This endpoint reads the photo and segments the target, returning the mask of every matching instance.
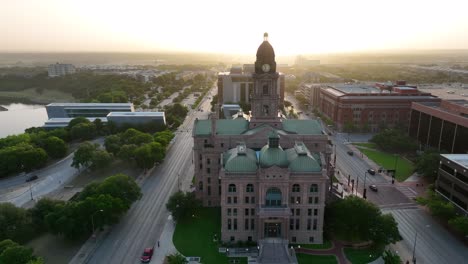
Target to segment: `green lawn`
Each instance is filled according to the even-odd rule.
[[[289,245],[292,246],[296,248],[299,245],[301,246],[301,248],[318,249],[329,249],[333,246],[332,245],[331,241],[327,240],[325,240],[323,244],[291,244]]]
[[[298,263],[301,264],[337,264],[338,262],[335,256],[331,255],[315,255],[301,254],[297,254]]]
[[[372,150],[361,148],[358,149],[377,164],[387,169],[394,169],[396,158],[393,154],[383,152],[376,150]],[[413,174],[414,170],[414,164],[406,159],[405,159],[398,155],[396,174],[396,179],[401,182],[408,178],[409,176]]]
[[[375,149],[377,148],[377,145],[375,143],[367,142],[359,142],[361,143],[357,142],[359,143],[354,143],[352,144],[358,147],[360,146],[363,147]]]
[[[220,218],[221,214],[219,208],[202,208],[198,214],[194,218],[189,221],[177,223],[173,238],[173,242],[178,251],[185,256],[200,256],[202,263],[209,264],[219,264],[228,263],[228,257],[223,254],[218,253],[218,244],[212,241],[215,233],[219,239],[222,236],[220,232],[221,228]]]
[[[381,249],[370,248],[364,249],[359,249],[345,248],[344,251],[347,258],[353,264],[366,264],[373,261],[382,255],[383,250]]]

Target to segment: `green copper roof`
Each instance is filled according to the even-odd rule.
[[[216,121],[216,133],[219,135],[239,135],[248,130],[249,124],[247,120],[243,119],[221,119]],[[207,136],[211,135],[211,120],[198,120],[195,124],[195,128],[194,128],[196,136]]]
[[[322,134],[322,127],[320,123],[316,120],[301,120],[289,119],[287,120],[283,120],[282,124],[283,126],[283,130],[284,130],[290,133],[305,135],[318,135]]]
[[[257,168],[257,159],[255,151],[251,149],[246,148],[245,144],[240,144],[235,148],[229,150],[223,154],[223,158],[224,168],[227,172],[256,172]]]
[[[211,135],[211,120],[197,120],[196,122],[195,120],[195,125],[194,132],[196,136],[200,136],[207,135],[205,136]]]
[[[237,119],[220,119],[216,121],[216,133],[219,135],[252,135],[262,130],[267,127],[272,127],[265,124],[249,130],[249,122],[242,118]],[[283,130],[276,129],[271,133],[283,134],[290,133],[304,135],[318,135],[322,134],[322,125],[316,120],[297,120],[291,119],[282,121]],[[211,120],[198,120],[195,124],[194,132],[196,136],[207,136],[211,135]]]
[[[217,120],[216,131],[218,135],[239,135],[248,130],[249,124],[248,120],[242,119],[219,119],[221,120]]]
[[[260,153],[259,162],[261,167],[263,168],[267,168],[272,166],[276,166],[286,168],[288,165],[288,161],[286,153],[281,147],[275,148],[271,148],[267,145],[261,149]]]
[[[320,162],[312,155],[304,144],[301,142],[296,144],[293,148],[286,150],[287,158],[289,162],[289,167],[290,171],[295,172],[321,172],[321,167]]]

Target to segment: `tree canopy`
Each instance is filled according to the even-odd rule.
[[[401,237],[398,231],[397,223],[391,214],[382,215],[378,207],[371,203],[361,198],[354,196],[349,196],[344,199],[334,202],[327,207],[327,223],[329,223],[329,228],[333,235],[339,239],[356,242],[366,241],[370,240],[379,245],[385,245],[399,241]],[[346,222],[342,220],[346,218]]]
[[[184,221],[190,219],[197,211],[201,206],[201,201],[196,198],[194,193],[185,193],[180,191],[173,194],[169,199],[168,203],[166,204],[166,208],[170,211],[175,221],[180,221],[178,220]]]
[[[373,138],[369,141],[376,143],[380,149],[391,152],[414,152],[417,148],[417,144],[404,132],[400,130],[396,129],[385,129],[379,133],[373,136]]]

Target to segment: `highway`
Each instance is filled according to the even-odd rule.
[[[118,224],[112,227],[110,234],[102,241],[90,259],[89,263],[97,264],[104,263],[140,263],[139,258],[145,247],[150,247],[156,245],[161,234],[169,214],[165,206],[171,194],[177,191],[179,179],[182,190],[186,190],[189,188],[193,174],[192,157],[192,150],[193,146],[192,131],[193,124],[196,118],[203,119],[207,119],[211,106],[209,100],[205,99],[210,95],[208,94],[202,102],[201,107],[204,112],[191,110],[176,134],[173,145],[169,148],[164,162],[160,165],[146,178],[142,184],[142,191],[143,195],[142,199],[136,202]]]

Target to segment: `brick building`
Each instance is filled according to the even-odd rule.
[[[323,222],[325,199],[328,188],[330,171],[329,164],[331,148],[328,144],[328,138],[317,120],[283,120],[278,109],[283,100],[277,91],[279,76],[277,72],[274,51],[266,39],[257,50],[257,58],[252,76],[253,88],[250,99],[252,115],[246,119],[241,117],[236,119],[219,119],[215,113],[207,120],[196,120],[193,131],[194,145],[193,152],[196,194],[203,202],[203,206],[220,206],[222,223],[221,238],[225,242],[248,241],[257,241],[269,238],[282,240],[281,250],[286,252],[288,243],[323,243]]]
[[[468,153],[468,101],[464,100],[443,100],[440,102],[427,102],[413,103],[411,109],[411,118],[409,128],[409,135],[417,140],[421,145],[435,148],[446,153]]]
[[[390,91],[366,85],[354,84],[352,85],[338,85],[322,87],[320,90],[319,108],[320,112],[332,120],[335,124],[335,128],[339,131],[365,131],[376,132],[383,128],[390,128],[399,126],[406,127],[410,119],[411,102],[440,102],[439,98],[433,96],[429,93],[422,92],[411,86],[403,86],[393,87]]]

